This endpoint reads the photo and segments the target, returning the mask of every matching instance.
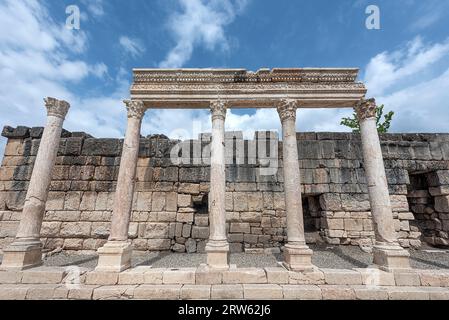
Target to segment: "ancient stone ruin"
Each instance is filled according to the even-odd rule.
[[[375,263],[384,270],[407,269],[409,253],[403,248],[419,248],[422,242],[437,246],[448,246],[449,218],[449,134],[387,134],[378,136],[375,124],[375,101],[364,99],[366,90],[363,84],[356,81],[357,69],[263,69],[255,73],[239,70],[176,70],[136,69],[130,100],[125,101],[128,112],[128,125],[125,139],[97,139],[85,133],[62,130],[63,121],[70,107],[68,102],[47,98],[48,122],[45,128],[5,127],[2,134],[8,140],[0,173],[0,246],[3,251],[3,268],[25,268],[40,265],[42,252],[60,249],[79,252],[99,252],[98,271],[120,271],[130,268],[131,251],[207,252],[209,268],[225,269],[229,267],[229,252],[283,251],[285,268],[302,271],[312,269],[310,243],[321,242],[337,245],[357,245],[372,250]],[[185,108],[211,108],[213,133],[200,135],[197,140],[175,141],[161,135],[141,137],[139,128],[147,108]],[[353,107],[357,112],[361,128],[361,134],[339,133],[297,133],[295,125],[297,108],[315,108],[319,107]],[[224,126],[227,108],[277,108],[282,126],[282,139],[274,132],[256,132],[253,140],[244,140],[241,132],[225,132]]]

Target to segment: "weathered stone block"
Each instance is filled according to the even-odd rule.
[[[229,285],[223,284],[225,285],[212,285],[211,290],[211,299],[227,300],[228,299],[243,299],[244,296],[243,291],[243,287],[241,284]]]
[[[179,297],[183,300],[197,300],[210,299],[211,295],[211,286],[209,285],[184,285],[181,289],[181,297]]]
[[[177,300],[180,298],[180,294],[182,285],[141,285],[134,290],[134,298],[144,300]]]
[[[233,269],[223,272],[223,283],[227,284],[228,283],[238,283],[242,284],[246,283],[251,284],[263,283],[267,283],[267,278],[264,270],[259,268],[239,268],[237,269]]]
[[[291,300],[321,300],[322,298],[321,290],[318,286],[312,285],[282,285],[284,299]]]

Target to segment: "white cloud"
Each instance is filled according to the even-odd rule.
[[[181,68],[191,57],[195,46],[202,46],[211,51],[216,49],[217,47],[225,51],[229,49],[229,42],[225,34],[224,28],[228,25],[233,22],[237,15],[241,13],[246,6],[248,0],[236,0],[232,1],[222,0],[213,0],[209,1],[201,0],[179,0],[180,4],[182,8],[182,12],[174,12],[169,19],[168,27],[174,37],[176,44],[167,55],[165,59],[160,63],[160,67],[165,68]]]
[[[82,0],[81,2],[86,6],[88,11],[92,16],[97,17],[101,17],[105,14],[103,0]]]
[[[126,36],[122,36],[119,38],[119,42],[121,46],[125,52],[131,54],[132,57],[137,57],[141,55],[145,52],[145,48],[141,41],[137,39],[132,39]]]
[[[392,130],[396,132],[420,132],[447,132],[447,123],[449,123],[449,113],[446,108],[449,100],[449,39],[435,44],[424,43],[422,39],[418,37],[403,47],[395,51],[382,53],[372,58],[367,67],[365,79],[368,90],[368,95],[376,98],[380,104],[385,104],[386,109],[395,111],[395,116],[392,123]]]
[[[120,122],[121,119],[126,119],[123,105],[121,100],[129,94],[128,89],[129,83],[123,84],[123,73],[118,74],[119,78],[115,80],[119,87],[107,97],[97,97],[91,98],[81,97],[74,93],[72,89],[73,85],[87,79],[91,76],[103,78],[108,74],[108,67],[103,63],[90,64],[78,58],[81,53],[85,53],[88,47],[87,36],[82,30],[68,30],[65,25],[56,23],[49,14],[43,2],[32,0],[17,1],[13,0],[0,1],[0,126],[9,125],[44,126],[46,115],[43,98],[49,96],[69,101],[72,106],[64,127],[73,131],[87,131],[95,136],[118,137],[122,135],[123,126],[127,121]],[[1,138],[0,143],[4,145],[5,139]],[[4,149],[1,145],[0,158]]]

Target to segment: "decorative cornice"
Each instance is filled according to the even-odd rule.
[[[212,120],[219,118],[224,120],[226,117],[226,115],[228,104],[226,101],[222,100],[213,100],[215,101],[211,101],[210,106],[212,116]]]
[[[361,99],[354,109],[355,109],[357,116],[359,121],[367,119],[376,117],[376,108],[377,110],[376,102],[374,98],[370,98],[372,99]]]
[[[261,83],[292,82],[321,83],[325,82],[332,83],[347,82],[354,83],[358,75],[358,69],[337,69],[315,68],[293,68],[289,69],[262,69],[256,72],[248,71],[244,69],[172,69],[134,69],[134,83],[205,83]]]
[[[146,109],[144,105],[143,101],[133,100],[124,100],[123,102],[125,103],[128,114],[128,118],[131,118],[142,119],[145,113]]]
[[[283,122],[287,120],[292,119],[296,122],[296,113],[298,106],[298,104],[296,100],[290,99],[282,99],[277,103],[276,107],[280,117],[281,121]]]
[[[49,116],[53,116],[65,119],[66,116],[70,107],[69,103],[63,100],[59,100],[51,97],[48,97],[44,99],[45,105],[47,109],[47,115]]]

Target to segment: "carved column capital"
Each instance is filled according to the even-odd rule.
[[[48,97],[44,99],[45,105],[47,109],[47,115],[49,116],[53,116],[65,119],[66,116],[70,107],[69,103],[63,100],[59,100],[51,97]]]
[[[361,121],[369,118],[373,118],[376,117],[376,108],[377,108],[375,99],[373,98],[371,99],[361,99],[354,108],[356,112],[358,120]]]
[[[228,106],[228,102],[227,101],[219,100],[218,100],[211,101],[210,106],[210,107],[212,115],[212,120],[214,120],[216,118],[220,118],[224,120],[226,118],[226,114]]]
[[[128,118],[131,118],[142,119],[145,113],[146,109],[143,102],[144,101],[127,100],[122,101],[125,103],[128,114]]]
[[[286,120],[291,119],[296,120],[296,113],[298,106],[298,104],[296,100],[290,99],[283,99],[279,101],[278,101],[276,105],[277,110],[279,114],[280,118],[282,122]]]

